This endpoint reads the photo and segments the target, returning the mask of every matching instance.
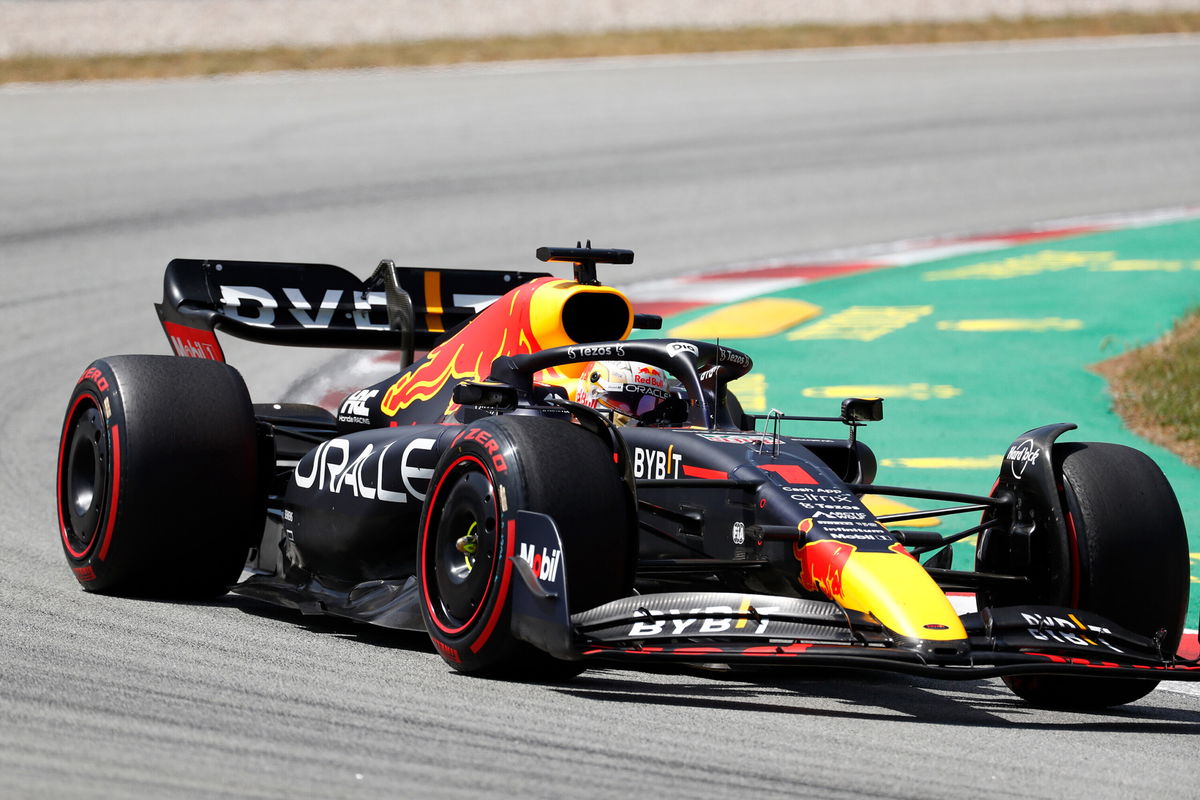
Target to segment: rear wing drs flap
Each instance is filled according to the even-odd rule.
[[[372,276],[363,281],[346,270],[333,265],[266,262],[173,259],[165,269],[163,301],[154,305],[175,354],[224,361],[216,330],[251,341],[283,345],[350,348],[393,349],[403,351],[406,363],[411,362],[414,349],[426,349],[515,286],[550,274],[476,269],[433,269],[395,266],[390,260],[382,261]]]

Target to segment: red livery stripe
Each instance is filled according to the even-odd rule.
[[[684,475],[690,477],[719,480],[728,478],[728,474],[722,471],[686,465],[682,465],[682,470]]]
[[[771,464],[767,465],[760,465],[760,469],[778,474],[788,483],[802,485],[817,485],[819,482],[815,479],[804,469],[798,465],[776,464]]]

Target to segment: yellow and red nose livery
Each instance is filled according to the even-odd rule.
[[[485,309],[458,333],[433,348],[423,360],[400,375],[385,392],[379,409],[390,418],[415,404],[432,400],[447,392],[443,414],[449,416],[458,408],[448,397],[448,390],[459,381],[485,379],[497,357],[531,353],[550,348],[603,339],[626,339],[632,327],[633,315],[628,299],[611,287],[579,284],[573,281],[551,278],[540,278],[518,286]],[[549,382],[564,384],[577,378],[583,368],[581,364],[557,366],[543,377]],[[586,301],[602,298],[607,304],[602,330],[594,330],[588,318]]]
[[[797,545],[795,549],[802,566],[800,577],[801,585],[808,591],[821,591],[832,600],[836,600],[844,596],[842,577],[845,566],[851,555],[857,548],[853,545],[830,539],[809,542],[802,548]]]
[[[893,633],[907,638],[940,641],[965,640],[967,635],[957,613],[943,592],[916,559],[898,543],[881,552],[862,552],[854,545],[832,538],[822,538],[792,548],[801,566],[799,581],[806,591],[819,591],[843,608],[868,614]],[[798,525],[802,533],[808,533],[814,526],[807,518]]]

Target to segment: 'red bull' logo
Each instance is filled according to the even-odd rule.
[[[801,563],[800,583],[808,591],[820,591],[832,600],[843,595],[842,575],[846,562],[857,548],[853,545],[833,540],[821,540],[806,544],[802,547],[794,546],[794,553]]]
[[[634,383],[640,385],[646,385],[661,389],[665,389],[666,385],[666,380],[661,371],[653,367],[646,366],[637,370],[634,376]]]

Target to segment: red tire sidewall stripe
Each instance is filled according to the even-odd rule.
[[[119,425],[113,423],[111,427],[112,449],[112,468],[111,473],[112,477],[111,498],[108,517],[98,555],[99,560],[104,561],[112,541],[112,534],[117,516],[121,473]]]
[[[73,423],[77,420],[76,413],[81,403],[89,400],[95,409],[100,410],[99,398],[88,391],[78,396],[67,413],[60,442],[60,449],[56,473],[57,510],[61,536],[65,549],[72,558],[84,560],[96,545],[97,539],[93,536],[86,547],[81,551],[77,551],[71,546],[68,535],[66,523],[63,512],[64,503],[62,477],[64,466],[68,435]]]
[[[1071,594],[1070,603],[1072,607],[1078,608],[1081,600],[1081,562],[1078,535],[1073,514],[1069,510],[1066,514],[1066,518],[1069,543],[1071,574]]]
[[[511,559],[513,555],[515,536],[515,520],[506,521],[507,536],[501,576],[500,588],[490,616],[480,636],[468,647],[474,653],[478,653],[487,642],[505,609],[512,566]]]
[[[429,593],[429,582],[426,577],[426,565],[427,543],[432,525],[432,518],[443,486],[447,478],[453,474],[463,462],[475,462],[495,487],[494,477],[482,460],[473,455],[463,455],[453,461],[443,473],[438,483],[429,497],[420,542],[420,563],[423,600],[430,619],[433,623],[444,635],[453,636],[460,634],[472,625],[486,606],[486,602],[481,605],[467,622],[456,628],[443,626]],[[506,558],[502,581],[502,593],[507,584],[508,572]],[[494,558],[487,582],[489,586],[494,579],[496,561]],[[511,538],[506,549],[512,550]],[[489,620],[488,633],[492,624]],[[499,518],[499,508],[495,509]]]

